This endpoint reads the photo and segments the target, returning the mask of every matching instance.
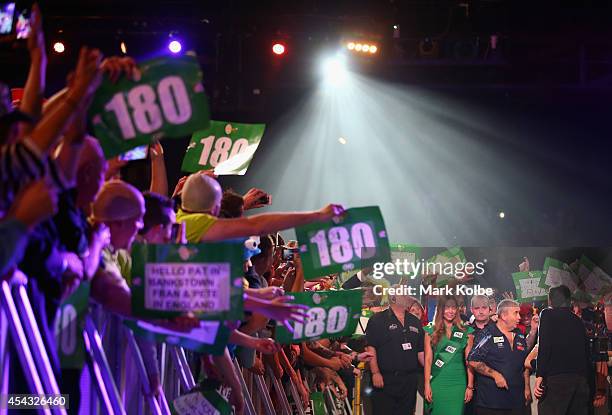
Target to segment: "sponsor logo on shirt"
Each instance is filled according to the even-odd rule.
[[[455,332],[453,335],[453,337],[462,338],[463,338],[463,334],[465,333],[461,332],[457,331],[459,332]]]
[[[397,324],[393,323],[395,324],[391,324],[388,328],[390,330],[396,330],[398,328]]]
[[[444,364],[445,363],[441,360],[439,359],[438,358],[434,364],[438,367],[441,368]]]
[[[448,345],[445,349],[446,351],[450,353],[454,353],[457,350],[456,347],[455,347]]]
[[[417,333],[419,332],[417,327],[411,326],[409,326],[409,330],[413,332]]]

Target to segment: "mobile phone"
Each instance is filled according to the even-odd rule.
[[[129,161],[146,159],[148,153],[149,145],[144,145],[132,149],[126,152],[119,156],[119,159],[125,161]]]
[[[31,5],[20,5],[20,3],[17,3],[16,11],[14,21],[16,39],[26,39],[30,36],[31,32]]]
[[[285,249],[287,248],[283,249],[283,260],[286,261],[293,261],[294,259],[294,255],[297,251],[297,249]]]
[[[0,2],[0,36],[8,35],[12,34],[16,3],[14,2]]]
[[[0,37],[6,36],[10,38],[22,39],[26,39],[30,36],[31,30],[31,25],[30,21],[31,17],[31,2],[25,1],[18,2],[14,1],[9,2],[0,2]]]
[[[267,194],[263,196],[257,201],[261,204],[269,204],[270,200],[270,198],[268,194]]]

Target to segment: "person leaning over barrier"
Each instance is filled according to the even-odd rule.
[[[177,223],[186,222],[187,241],[194,243],[223,240],[254,235],[263,235],[286,229],[319,221],[326,221],[343,214],[344,210],[340,205],[331,204],[318,211],[308,212],[276,213],[260,214],[248,217],[222,219],[217,217],[220,211],[222,195],[221,187],[215,179],[204,174],[195,173],[188,177],[181,192],[182,203],[177,213]]]

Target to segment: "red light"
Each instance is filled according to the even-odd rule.
[[[280,43],[275,43],[272,48],[273,53],[277,55],[282,55],[284,54],[286,49],[284,45]]]

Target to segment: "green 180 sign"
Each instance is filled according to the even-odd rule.
[[[345,329],[348,321],[348,312],[346,306],[335,306],[326,311],[323,307],[315,307],[308,310],[305,322],[306,324],[296,322],[294,326],[294,333],[293,337],[295,341],[302,338],[320,337],[323,333],[335,334]]]
[[[277,326],[275,334],[277,341],[283,344],[296,343],[324,338],[350,336],[355,333],[356,327],[361,314],[362,296],[362,290],[312,291],[291,293],[296,304],[302,304],[309,307],[304,322],[293,322],[293,334],[281,324]]]
[[[310,239],[311,243],[317,246],[321,266],[328,266],[332,264],[332,261],[338,264],[343,264],[350,261],[355,257],[362,258],[362,248],[375,247],[376,243],[372,227],[367,223],[360,222],[350,226],[350,232],[347,228],[340,226],[335,226],[326,231],[322,230],[317,231]]]
[[[192,115],[192,108],[185,84],[179,76],[167,76],[160,80],[155,90],[151,85],[145,84],[134,87],[128,93],[118,92],[113,97],[105,106],[106,111],[113,112],[117,120],[124,139],[133,139],[138,134],[150,134],[161,128],[164,120],[171,124],[179,125],[188,121]]]
[[[385,262],[390,260],[390,250],[384,222],[378,207],[350,208],[344,217],[335,222],[316,223],[296,228],[296,232],[299,244],[306,279],[313,279],[334,273],[356,269],[370,265],[375,262]]]

